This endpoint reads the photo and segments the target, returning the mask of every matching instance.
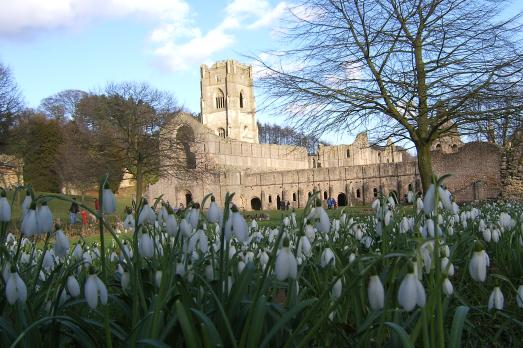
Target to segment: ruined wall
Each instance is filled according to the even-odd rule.
[[[500,159],[500,149],[495,145],[486,143],[475,142],[465,144],[453,153],[444,153],[440,151],[436,151],[432,152],[433,160],[433,168],[436,175],[451,174],[453,175],[444,181],[459,202],[489,199],[494,199],[499,197],[501,192]]]

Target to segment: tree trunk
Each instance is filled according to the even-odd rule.
[[[136,177],[135,176],[136,184],[136,202],[137,206],[139,204],[142,197],[143,178],[142,169],[142,164],[140,163],[137,164]]]
[[[426,192],[432,181],[433,170],[432,167],[432,158],[430,148],[430,143],[428,144],[416,144],[418,163],[418,167],[420,175],[422,186],[423,192]]]

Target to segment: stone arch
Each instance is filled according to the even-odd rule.
[[[183,124],[176,131],[176,141],[182,151],[185,158],[186,165],[188,169],[196,169],[196,156],[191,149],[191,145],[195,143],[195,138],[194,131],[189,125]]]
[[[251,198],[250,202],[252,211],[253,210],[261,210],[262,206],[261,200],[260,198],[255,196],[256,197]]]
[[[338,206],[346,206],[347,204],[347,198],[345,193],[340,192],[337,197]]]
[[[224,109],[225,107],[225,96],[223,92],[220,88],[217,88],[215,92],[215,103],[216,109]]]
[[[225,138],[226,136],[226,132],[224,128],[220,127],[219,129],[218,127],[218,136],[222,138]]]

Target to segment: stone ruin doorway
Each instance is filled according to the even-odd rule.
[[[254,210],[261,210],[262,205],[261,202],[260,198],[256,197],[253,197],[251,200],[251,209]]]
[[[281,208],[281,200],[280,195],[277,195],[277,210],[280,210]]]
[[[347,198],[345,194],[346,193],[339,193],[337,197],[337,200],[338,206],[346,206],[347,204]]]

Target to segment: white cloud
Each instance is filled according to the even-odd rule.
[[[256,30],[270,26],[277,20],[283,16],[288,7],[287,3],[283,1],[273,5],[267,0],[231,0],[222,12],[223,19],[212,28],[204,32],[193,20],[191,9],[186,0],[0,0],[0,37],[24,38],[28,35],[37,35],[47,30],[71,29],[100,20],[129,17],[153,22],[154,26],[148,37],[151,44],[152,53],[159,64],[172,70],[182,70],[194,65],[209,61],[212,56],[235,44],[235,34],[240,30]]]
[[[15,37],[19,35],[35,34],[43,30],[75,27],[99,19],[132,16],[142,19],[164,20],[178,22],[183,21],[189,14],[189,5],[183,0],[93,0],[89,1],[81,0],[0,0],[0,36]]]

